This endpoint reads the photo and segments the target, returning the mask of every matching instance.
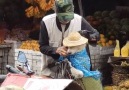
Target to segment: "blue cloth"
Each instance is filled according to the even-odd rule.
[[[84,75],[84,77],[92,77],[96,79],[99,79],[101,77],[101,73],[98,71],[90,71],[91,64],[90,63],[90,59],[86,51],[86,49],[83,50],[72,55],[68,55],[67,57],[60,56],[59,61],[62,61],[66,58],[70,61],[73,67],[77,69],[82,71]]]

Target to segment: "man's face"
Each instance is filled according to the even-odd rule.
[[[70,22],[74,17],[74,13],[73,12],[70,12],[66,13],[56,13],[57,15],[58,20],[63,24],[66,24]]]

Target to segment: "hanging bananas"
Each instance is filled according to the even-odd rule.
[[[43,16],[45,14],[42,10],[41,12],[37,6],[36,7],[30,6],[29,8],[25,10],[26,14],[26,16],[30,18],[31,17],[39,18]]]
[[[31,6],[25,10],[27,18],[28,17],[32,17],[34,12],[32,11],[34,11],[34,7],[32,6]]]
[[[33,3],[32,2],[32,0],[24,0],[29,4]]]
[[[44,16],[46,12],[52,8],[54,4],[54,0],[49,0],[48,2],[45,0],[25,0],[27,3],[32,4],[32,1],[34,5],[31,6],[25,10],[27,18],[28,17],[32,17],[39,18]]]
[[[53,6],[54,4],[54,0],[49,0],[49,2],[46,2],[46,0],[36,0],[39,2],[37,2],[42,10],[46,11],[50,10]]]

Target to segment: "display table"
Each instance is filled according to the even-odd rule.
[[[0,44],[0,66],[1,74],[4,74],[4,70],[6,63],[7,65],[9,60],[8,59],[9,52],[11,48],[11,43],[3,43],[5,44]]]
[[[119,85],[120,82],[125,80],[129,79],[129,66],[128,65],[129,61],[129,57],[120,57],[122,56],[118,57],[110,56],[108,60],[108,63],[112,66],[112,70],[110,71],[112,75],[111,74],[112,80],[112,84],[115,85]],[[124,62],[124,64],[121,63]]]
[[[129,60],[129,57],[120,57],[122,56],[118,57],[110,56],[108,60],[108,64],[109,63],[123,59]]]

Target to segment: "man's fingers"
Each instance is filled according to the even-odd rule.
[[[59,47],[56,52],[57,53],[61,55],[62,56],[67,56],[67,47],[63,46],[61,47]]]
[[[61,56],[67,56],[67,54],[65,53],[61,53]]]
[[[62,56],[66,56],[67,54],[67,52],[63,50],[58,53]]]

